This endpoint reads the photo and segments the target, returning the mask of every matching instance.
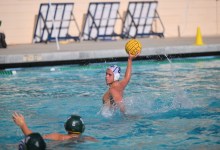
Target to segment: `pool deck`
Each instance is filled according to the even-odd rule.
[[[59,46],[60,48],[58,51],[57,47],[56,42],[48,43],[27,44],[17,45],[10,45],[5,49],[0,48],[0,69],[18,67],[40,66],[45,65],[51,65],[79,63],[86,63],[101,61],[110,61],[126,59],[127,55],[125,52],[124,47],[125,43],[129,40],[120,40],[114,41],[92,41],[70,42],[60,42]],[[162,39],[156,38],[139,38],[139,39],[143,46],[142,52],[140,58],[148,59],[166,55],[170,57],[206,56],[215,55],[220,55],[220,36],[214,36],[210,37],[203,37],[204,45],[200,46],[195,45],[195,37],[181,38],[166,38]]]

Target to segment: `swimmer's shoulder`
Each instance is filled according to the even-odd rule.
[[[109,90],[110,95],[112,95],[112,93],[116,93],[120,92],[124,89],[123,86],[122,87],[119,83],[118,85],[111,87]]]
[[[98,142],[99,141],[95,138],[90,136],[83,136],[83,140],[86,141]]]

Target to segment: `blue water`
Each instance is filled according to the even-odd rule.
[[[73,113],[81,115],[86,125],[86,129],[84,135],[92,136],[98,139],[98,143],[89,142],[81,143],[77,143],[70,141],[61,142],[51,141],[47,141],[48,149],[61,149],[65,150],[80,149],[86,149],[90,150],[99,149],[159,149],[220,149],[220,57],[200,57],[196,58],[174,59],[160,61],[150,60],[133,62],[133,71],[132,78],[124,94],[127,116],[122,116],[119,112],[109,115],[102,112],[102,97],[107,88],[105,81],[105,68],[113,63],[97,63],[84,66],[76,65],[48,67],[19,68],[16,75],[0,75],[0,149],[16,149],[17,143],[24,137],[19,128],[14,124],[11,118],[11,114],[15,111],[22,113],[25,117],[27,123],[32,130],[44,134],[54,132],[65,133],[64,127],[64,123],[68,116]],[[122,67],[122,74],[124,74],[126,66],[126,62],[114,62]]]

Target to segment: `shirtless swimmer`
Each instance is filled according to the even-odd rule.
[[[122,113],[124,114],[126,110],[123,101],[123,93],[125,88],[129,82],[131,77],[132,69],[132,60],[138,56],[139,54],[135,55],[137,56],[129,55],[128,59],[127,66],[124,78],[121,80],[119,80],[120,75],[121,71],[120,67],[116,65],[113,65],[107,68],[105,77],[106,83],[109,87],[109,88],[103,97],[103,102],[104,106],[106,106],[112,109],[119,108]]]

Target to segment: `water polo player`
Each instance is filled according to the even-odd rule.
[[[129,55],[128,59],[127,66],[124,78],[121,80],[119,80],[121,71],[120,67],[116,65],[113,65],[107,68],[105,77],[106,83],[109,87],[107,91],[104,95],[103,98],[103,102],[104,106],[105,106],[112,109],[119,108],[122,113],[125,113],[125,107],[123,101],[123,92],[125,88],[129,82],[131,77],[132,67],[132,60],[138,56],[139,54],[138,52],[138,54],[134,56],[130,54]]]
[[[81,117],[77,115],[71,115],[66,121],[64,125],[65,128],[67,132],[67,134],[55,133],[47,134],[43,136],[44,139],[60,141],[69,140],[76,140],[81,142],[82,141],[98,141],[94,138],[89,136],[82,136],[83,131],[84,133],[85,127],[84,123]],[[23,115],[15,112],[12,117],[13,117],[14,122],[19,126],[24,134],[24,135],[28,135],[32,133],[32,132],[28,127],[25,121],[25,119]]]
[[[46,148],[46,144],[44,140],[40,134],[38,133],[32,133],[26,136],[25,137],[24,139],[20,141],[18,146],[18,150],[45,150]]]

